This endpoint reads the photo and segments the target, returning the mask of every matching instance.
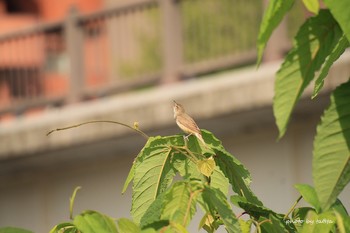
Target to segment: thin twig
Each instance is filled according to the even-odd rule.
[[[82,123],[66,127],[60,128],[55,129],[48,132],[47,135],[48,136],[54,132],[59,131],[70,129],[82,126],[83,125],[94,123],[109,123],[118,124],[126,127],[130,129],[135,131],[141,135],[145,138],[147,139],[150,137],[142,131],[129,125],[115,121],[105,120],[96,120],[92,121],[84,122]]]
[[[298,203],[302,198],[302,196],[300,196],[295,202],[293,205],[284,217],[283,219],[286,220],[289,215],[294,209]]]
[[[245,211],[241,213],[241,214],[236,217],[238,219],[244,215],[249,213]]]

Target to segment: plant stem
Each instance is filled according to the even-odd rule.
[[[283,219],[286,220],[289,215],[295,208],[298,203],[302,198],[302,196],[300,196],[295,202],[293,205],[284,217]]]
[[[48,136],[54,132],[64,130],[70,129],[82,126],[83,125],[94,123],[109,123],[118,124],[126,127],[130,129],[135,131],[141,135],[145,138],[147,139],[150,137],[142,131],[136,128],[126,124],[120,122],[107,120],[95,120],[93,121],[84,122],[82,123],[66,127],[60,128],[55,129],[48,132],[47,135]]]

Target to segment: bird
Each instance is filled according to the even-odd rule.
[[[200,130],[193,118],[188,115],[185,111],[184,107],[180,104],[173,100],[174,104],[173,108],[174,114],[174,118],[177,124],[181,130],[188,134],[188,135],[184,137],[188,140],[189,135],[193,135],[196,136],[206,147],[206,145],[205,141],[204,141]]]

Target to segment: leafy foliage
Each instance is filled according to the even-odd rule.
[[[296,188],[302,196],[306,202],[308,202],[314,209],[315,207],[316,212],[318,212],[322,209],[320,209],[320,205],[317,194],[315,190],[312,186],[305,184],[298,184],[294,186],[296,187]]]
[[[81,214],[76,216],[75,217],[73,223],[79,231],[86,233],[116,233],[118,232],[115,224],[113,219],[107,216],[102,214],[95,211],[86,211]]]
[[[349,216],[337,198],[340,193],[350,181],[349,159],[350,155],[350,136],[349,131],[350,113],[349,99],[350,86],[349,81],[336,89],[331,96],[331,102],[329,107],[325,112],[321,122],[318,127],[314,143],[313,162],[313,177],[315,188],[305,184],[296,186],[302,197],[313,207],[305,207],[294,209],[292,217],[302,219],[294,224],[298,232],[335,232],[335,223],[340,232],[349,232],[348,222]],[[300,28],[293,42],[293,47],[286,57],[276,76],[274,105],[273,105],[280,138],[284,135],[293,110],[297,102],[310,82],[315,79],[313,98],[319,93],[332,65],[343,53],[349,46],[350,31],[349,22],[350,9],[347,1],[336,1],[326,0],[325,3],[329,9],[319,10],[319,2],[314,0],[303,0],[305,7],[316,15],[307,20]],[[267,10],[264,19],[276,17],[275,23],[279,24],[280,20],[273,11]],[[272,9],[283,1],[270,1],[268,9]],[[265,30],[275,28],[276,24],[269,24]],[[284,15],[286,10],[277,10],[280,16]],[[326,219],[327,224],[310,224],[316,222],[321,223]],[[261,30],[260,36],[264,36]],[[269,228],[268,233],[273,231]],[[264,226],[271,227],[271,225]]]
[[[4,228],[0,228],[0,233],[34,233],[28,230],[19,228],[11,227],[6,227]]]
[[[313,177],[315,187],[305,184],[294,185],[301,195],[287,214],[279,214],[265,206],[250,189],[251,177],[244,165],[225,149],[220,141],[210,131],[202,130],[205,146],[192,135],[188,140],[179,135],[150,137],[144,147],[137,156],[131,168],[122,191],[124,193],[132,181],[132,220],[124,218],[117,220],[96,211],[88,210],[73,217],[74,200],[79,187],[73,193],[70,203],[70,214],[71,222],[64,222],[55,226],[49,233],[111,233],[124,232],[139,233],[176,232],[187,233],[186,228],[200,206],[205,213],[199,226],[208,232],[215,232],[221,225],[229,232],[251,232],[254,226],[257,232],[267,233],[296,232],[307,233],[350,232],[350,217],[338,196],[350,180],[350,80],[337,88],[331,96],[330,106],[326,110],[318,127],[314,143],[313,160]],[[335,1],[324,0],[329,9],[319,10],[319,2],[315,0],[303,0],[304,6],[316,16],[307,19],[295,37],[293,46],[277,74],[275,92],[274,111],[281,138],[283,136],[294,107],[309,83],[316,78],[313,98],[319,93],[332,65],[349,46],[350,30],[350,9],[346,0]],[[260,28],[258,43],[258,63],[260,63],[265,46],[273,31],[293,5],[294,0],[270,0]],[[227,198],[230,186],[235,195],[231,196],[232,204],[244,211],[237,218]],[[0,233],[31,233],[27,230],[6,227],[0,229]],[[311,207],[296,207],[302,197]],[[249,220],[240,219],[241,215],[249,215]],[[172,182],[175,176],[179,177],[177,182]]]
[[[170,222],[175,222],[185,227],[194,214],[196,201],[199,194],[195,190],[212,190],[210,191],[201,191],[201,198],[207,200],[210,195],[206,193],[218,192],[224,196],[227,192],[228,184],[230,183],[233,191],[254,203],[262,204],[253,193],[249,187],[251,180],[248,170],[235,158],[228,152],[224,148],[219,140],[213,136],[210,132],[203,130],[202,134],[209,148],[201,145],[194,136],[190,137],[187,143],[182,136],[156,137],[151,137],[136,159],[127,179],[127,184],[133,179],[133,206],[132,211],[133,217],[136,222],[140,222],[141,226],[145,227],[156,221],[166,220]],[[190,183],[183,182],[176,183],[168,189],[172,182],[172,179],[177,173]],[[209,184],[212,189],[210,189],[195,185],[196,181],[202,184]],[[231,225],[232,219],[223,220],[224,224]],[[201,202],[204,209],[213,210],[207,206]],[[158,211],[161,206],[163,211]],[[228,211],[219,209],[219,211]]]
[[[337,54],[341,54],[345,49],[344,44],[341,39],[343,34],[337,23],[328,10],[321,10],[318,15],[307,20],[301,27],[295,38],[293,45],[293,49],[287,55],[283,64],[277,73],[275,85],[275,94],[273,107],[277,125],[280,132],[280,138],[284,135],[288,123],[293,109],[305,89],[315,76],[316,72],[322,68],[319,82],[323,82],[323,78],[328,72],[330,66],[338,56],[333,57],[332,53],[335,50],[339,50]],[[322,65],[327,60],[327,64]],[[342,48],[336,48],[340,46]]]
[[[327,210],[334,202],[339,194],[350,181],[350,114],[350,80],[348,82],[340,86],[332,93],[330,106],[323,115],[321,124],[317,127],[317,135],[315,139],[314,146],[313,171],[313,175],[315,186],[322,210]]]
[[[349,2],[346,0],[338,0],[336,1],[328,0],[323,1],[330,10],[332,14],[339,24],[342,30],[345,34],[348,40],[350,41],[350,23],[349,25],[350,17],[350,13]]]
[[[290,10],[294,2],[294,0],[271,0],[267,8],[261,23],[258,38],[258,42],[257,46],[258,50],[258,62],[256,63],[260,64],[261,60],[262,60],[263,52],[270,37],[273,31],[279,24],[288,11]]]

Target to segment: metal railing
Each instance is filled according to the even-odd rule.
[[[256,58],[255,43],[261,16],[263,11],[263,4],[253,0],[130,0],[91,14],[79,14],[74,8],[68,13],[66,19],[60,22],[42,24],[10,34],[0,35],[0,116],[7,114],[15,115],[22,114],[31,109],[62,105],[67,103],[97,98],[128,90],[132,90],[159,84],[173,82],[211,72],[254,63]]]

